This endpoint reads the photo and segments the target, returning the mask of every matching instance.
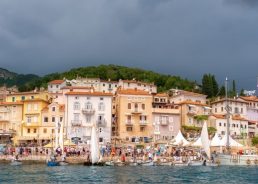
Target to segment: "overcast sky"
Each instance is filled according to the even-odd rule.
[[[227,76],[231,79],[236,79],[238,86],[250,89],[255,89],[258,66],[258,0],[122,0],[78,0],[74,1],[68,0],[45,0],[41,1],[33,0],[0,0],[0,66],[19,73],[33,73],[41,75],[53,72],[63,71],[76,67],[104,64],[115,64],[138,67],[172,75],[179,75],[194,80],[200,81],[203,73],[214,73],[220,82]]]

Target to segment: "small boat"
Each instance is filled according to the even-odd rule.
[[[115,165],[113,161],[109,161],[104,163],[106,164],[104,165],[109,166],[114,166]]]
[[[14,159],[14,160],[11,161],[10,165],[15,166],[22,165],[22,161]]]
[[[128,165],[131,166],[135,166],[140,165],[136,162],[129,162]]]
[[[154,162],[152,161],[147,161],[140,164],[142,166],[153,166],[154,164]]]
[[[194,160],[196,161],[190,161],[188,165],[191,166],[203,166],[204,165],[204,161],[200,161]]]
[[[175,163],[174,161],[172,165],[175,166],[188,166],[190,162],[188,162],[176,161]]]
[[[172,162],[162,162],[157,165],[161,166],[171,166],[172,164]]]
[[[114,165],[117,166],[124,166],[126,164],[123,162],[115,162]]]
[[[61,166],[65,166],[69,164],[68,162],[64,161],[60,161],[59,164]]]
[[[48,161],[47,164],[47,166],[51,167],[56,166],[60,166],[59,163],[60,162],[54,161]]]

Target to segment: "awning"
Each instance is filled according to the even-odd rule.
[[[205,106],[202,108],[206,109],[211,110],[212,108]]]

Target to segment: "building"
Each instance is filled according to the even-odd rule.
[[[247,114],[247,109],[248,103],[242,100],[229,98],[228,101],[230,116],[230,134],[234,137],[239,137],[244,135],[246,136],[249,134]],[[215,118],[217,133],[221,135],[225,135],[227,126],[226,117],[227,112],[226,109],[226,99],[223,98],[211,103],[212,109],[212,113]]]
[[[52,80],[54,81],[50,81],[48,84],[48,92],[51,93],[60,93],[62,88],[66,86],[66,80]]]
[[[47,143],[51,140],[55,138],[56,132],[54,131],[58,131],[58,130],[64,122],[65,112],[65,105],[63,104],[58,104],[57,102],[53,102],[41,110],[43,111],[40,112],[42,113],[42,118],[41,122],[42,122],[41,126],[39,130],[40,137],[42,138],[42,143],[43,141],[45,145]]]
[[[157,93],[157,86],[153,83],[148,83],[135,80],[136,79],[130,80],[122,80],[120,79],[118,83],[118,87],[123,90],[130,89],[135,89],[149,92],[150,93]]]
[[[113,93],[113,94],[117,91],[118,83],[117,81],[106,80],[102,80],[98,78],[84,78],[78,77],[75,79],[70,81],[71,86],[79,86],[95,88],[93,89],[97,92],[109,93]]]
[[[248,135],[248,120],[238,115],[232,115],[229,122],[230,122],[229,126],[230,130],[230,135],[234,138],[240,138],[244,136],[247,137]],[[227,130],[227,122],[226,115],[218,114],[213,114],[211,118],[212,119],[215,121],[217,131],[218,135],[222,136],[226,134]]]
[[[207,102],[207,98],[206,100],[207,95],[205,95],[197,93],[187,91],[183,90],[176,89],[172,89],[169,91],[170,95],[170,99],[169,99],[171,103],[180,103],[185,101],[189,101],[196,102],[202,104],[206,104]]]
[[[148,142],[152,137],[153,132],[152,117],[152,96],[149,92],[141,90],[133,89],[127,89],[125,90],[118,90],[116,100],[116,106],[117,114],[116,112],[117,122],[117,130],[119,138],[123,141],[132,142],[142,142],[140,141]]]
[[[98,92],[92,90],[90,91],[84,91],[86,92],[78,91],[71,91],[66,93],[66,108],[65,112],[66,114],[65,121],[65,127],[67,130],[67,138],[74,140],[80,141],[86,143],[91,139],[91,131],[93,124],[96,124],[98,128],[98,132],[99,142],[105,144],[111,141],[111,123],[112,117],[111,119],[112,109],[112,94],[108,93]]]
[[[153,98],[152,112],[153,132],[154,141],[168,141],[173,139],[178,133],[181,127],[180,118],[180,110],[179,106],[173,104],[169,104],[168,101],[168,95],[166,94],[155,94]]]
[[[23,103],[21,102],[1,102],[0,105],[0,144],[3,143],[9,143],[13,140],[11,139],[14,138],[19,135],[20,130],[21,128],[23,107]]]
[[[40,91],[41,92],[35,91],[31,91],[33,92],[19,92],[8,94],[7,94],[6,98],[6,102],[21,102],[25,100],[32,99],[32,100],[35,99],[41,99],[47,101],[49,100],[49,96],[48,92]]]
[[[6,98],[7,102],[21,102],[23,103],[22,114],[22,122],[18,134],[15,138],[15,140],[19,143],[21,143],[42,144],[43,141],[45,141],[45,137],[41,137],[40,131],[42,124],[42,109],[43,109],[48,106],[49,102],[49,94],[46,92],[22,92],[18,93],[8,94]]]

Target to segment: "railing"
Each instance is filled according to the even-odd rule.
[[[139,108],[134,108],[134,110],[133,108],[131,112],[134,113],[142,113],[142,110],[138,109]]]
[[[81,126],[82,125],[82,121],[80,120],[71,120],[71,125],[74,126]]]
[[[195,114],[198,113],[194,110],[190,110],[189,109],[188,114]]]
[[[124,123],[128,126],[133,126],[133,122],[130,120],[128,120]]]
[[[142,120],[138,123],[141,125],[147,125],[147,121],[143,120]]]
[[[97,120],[97,125],[100,127],[105,127],[106,125],[106,120],[104,119],[102,120]]]
[[[83,108],[82,111],[82,113],[87,114],[94,114],[95,113],[95,109],[89,108]]]

